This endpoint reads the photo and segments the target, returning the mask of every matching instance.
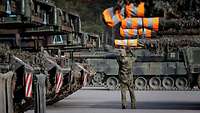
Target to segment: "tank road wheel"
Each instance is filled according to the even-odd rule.
[[[187,87],[188,83],[187,79],[184,77],[179,77],[178,79],[177,77],[175,84],[178,89],[185,89]]]
[[[106,82],[106,87],[111,90],[117,89],[117,88],[119,84],[119,82],[117,78],[115,77],[109,77]]]
[[[135,84],[135,88],[138,89],[145,89],[147,85],[147,80],[146,79],[142,77],[138,77],[137,79],[136,77]]]
[[[166,89],[172,89],[174,85],[174,81],[173,78],[169,77],[164,77],[162,83],[163,87]]]
[[[198,86],[199,90],[200,88],[200,75],[199,75],[197,80]]]
[[[93,77],[92,81],[92,85],[97,86],[103,86],[102,79],[103,81],[104,75],[100,73],[98,73]]]
[[[159,77],[152,77],[149,81],[150,88],[155,89],[159,89],[161,86],[161,81]]]

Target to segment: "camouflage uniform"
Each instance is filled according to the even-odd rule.
[[[126,107],[126,89],[128,88],[130,94],[131,104],[131,108],[134,109],[135,109],[135,103],[136,99],[135,101],[134,88],[134,80],[132,70],[132,66],[134,65],[132,65],[135,60],[136,59],[132,56],[126,55],[126,51],[123,55],[123,51],[121,54],[120,52],[120,56],[117,59],[119,66],[119,77],[121,88],[121,93],[122,105],[122,109],[125,109]]]

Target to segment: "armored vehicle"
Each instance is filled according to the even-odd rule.
[[[4,110],[11,110],[17,113],[23,112],[29,109],[33,106],[37,109],[45,109],[45,105],[35,100],[40,100],[45,103],[49,104],[53,104],[58,101],[63,99],[83,87],[91,78],[95,72],[87,64],[83,63],[78,63],[69,58],[64,58],[64,52],[60,53],[60,49],[63,49],[69,45],[74,45],[74,40],[76,40],[79,35],[81,31],[81,26],[80,17],[76,14],[70,13],[55,6],[51,1],[41,0],[3,0],[0,4],[1,8],[0,26],[0,45],[1,49],[0,66],[0,80],[7,81],[6,85],[6,89],[3,85],[1,88],[2,93],[0,93],[1,97],[6,99],[10,100],[10,103],[6,103],[2,102],[6,106],[0,106]],[[36,74],[37,75],[41,75],[43,79],[37,78]],[[8,81],[6,76],[7,71],[9,76]],[[4,44],[9,47],[7,50],[4,46]],[[14,106],[8,109],[9,104]],[[11,78],[16,76],[16,80]],[[12,87],[12,91],[10,91],[10,87]],[[38,94],[34,93],[36,92],[41,92]],[[40,87],[43,89],[36,89]],[[8,111],[1,111],[3,113]],[[51,55],[47,54],[51,52]],[[10,70],[13,73],[9,73]],[[39,81],[41,84],[37,84]],[[3,46],[1,47],[2,42]],[[40,96],[43,95],[43,98]],[[12,8],[16,8],[15,10]],[[13,7],[10,9],[8,8]]]
[[[135,63],[133,65],[133,75],[135,79],[135,89],[142,90],[189,90],[194,89],[195,86],[200,86],[199,81],[200,74],[199,67],[200,66],[199,59],[200,48],[198,47],[186,47],[184,48],[178,49],[177,51],[166,53],[168,54],[161,54],[155,53],[145,49],[136,49],[134,50],[134,54],[137,58]],[[118,72],[118,64],[115,58],[113,57],[108,57],[110,53],[108,52],[103,52],[99,51],[101,52],[95,52],[94,54],[90,54],[90,57],[87,58],[88,63],[94,67],[97,72],[97,75],[93,78],[91,82],[91,86],[95,86],[96,87],[101,86],[105,87],[109,89],[116,89],[119,87]]]
[[[36,53],[32,52],[26,52],[14,49],[9,49],[4,46],[0,46],[2,47],[1,51],[0,68],[0,73],[3,74],[9,78],[5,78],[11,82],[7,82],[6,85],[9,89],[5,89],[6,92],[5,97],[9,99],[11,103],[7,103],[14,105],[9,109],[18,113],[23,112],[30,109],[35,105],[34,101],[39,97],[41,99],[40,97],[35,95],[35,88],[36,90],[35,84],[36,78],[35,80],[36,75],[41,74],[44,79],[43,84],[45,89],[43,89],[43,93],[40,91],[45,97],[44,100],[47,104],[53,104],[58,101],[63,99],[83,87],[91,78],[94,74],[94,73],[89,66],[90,65],[75,63],[69,65],[68,68],[60,67],[56,62],[56,58],[51,56],[45,51]],[[4,75],[1,75],[0,80],[4,80]],[[8,73],[12,70],[12,74]],[[2,92],[5,93],[4,90],[1,89]],[[1,109],[6,109],[5,107]],[[3,99],[4,97],[0,98]]]

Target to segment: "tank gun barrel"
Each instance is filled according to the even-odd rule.
[[[85,59],[83,58],[97,59],[115,59],[120,55],[116,53],[108,53],[110,54],[102,55],[73,55],[74,58],[82,58]]]
[[[164,30],[173,28],[178,29],[183,29],[188,28],[186,29],[191,28],[199,28],[200,26],[200,20],[198,19],[188,19],[190,20],[182,19],[170,19],[160,18],[159,23],[159,30]]]
[[[200,36],[198,35],[181,35],[183,36],[177,35],[178,36],[174,35],[162,35],[164,36],[160,36],[159,38],[155,38],[151,40],[156,41],[157,41],[159,45],[158,47],[161,48],[163,48],[168,45],[169,48],[174,48],[189,47],[200,47]]]
[[[158,35],[158,36],[169,35],[200,35],[200,31],[199,33],[200,29],[190,29],[182,30],[178,30],[172,29],[174,30],[159,31],[157,32],[159,33],[152,33],[153,36]]]

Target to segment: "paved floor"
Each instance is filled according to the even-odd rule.
[[[175,113],[200,113],[200,91],[195,91],[191,92],[181,91],[178,92],[174,91],[137,91],[136,94],[137,103],[136,104],[137,109],[135,110],[131,110],[129,105],[128,108],[130,109],[122,110],[121,108],[120,95],[120,91],[95,90],[91,90],[85,89],[84,90],[80,90],[67,98],[51,106],[47,106],[47,113],[123,113]],[[26,113],[31,113],[34,111],[29,111]]]

